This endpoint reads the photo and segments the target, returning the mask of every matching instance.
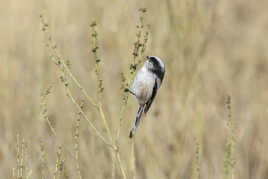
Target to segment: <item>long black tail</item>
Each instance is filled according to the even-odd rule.
[[[131,138],[134,136],[136,129],[138,126],[140,122],[140,119],[142,115],[143,109],[144,107],[143,106],[139,106],[139,108],[137,112],[136,119],[132,129],[131,130],[129,136]]]

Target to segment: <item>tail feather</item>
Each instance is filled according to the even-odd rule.
[[[134,135],[135,134],[135,130],[132,128],[129,135],[129,138],[132,138]]]
[[[136,129],[138,126],[140,122],[140,119],[142,115],[143,110],[143,106],[139,106],[138,112],[137,113],[135,122],[132,129],[131,130],[129,136],[131,138],[134,136]]]

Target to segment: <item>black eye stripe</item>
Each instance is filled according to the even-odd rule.
[[[147,57],[153,65],[154,67],[155,68],[149,70],[156,75],[161,81],[161,83],[164,77],[165,72],[162,68],[160,62],[153,56],[149,57]]]

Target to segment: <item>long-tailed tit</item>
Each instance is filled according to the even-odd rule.
[[[157,93],[157,91],[161,85],[165,72],[165,68],[164,64],[161,59],[155,56],[147,56],[147,58],[144,64],[137,73],[133,81],[133,83],[131,89],[127,89],[125,90],[129,92],[136,97],[137,101],[138,99],[139,107],[137,113],[135,122],[132,129],[131,130],[129,136],[131,138],[134,136],[136,129],[138,126],[143,112],[146,114],[150,108],[151,105]]]

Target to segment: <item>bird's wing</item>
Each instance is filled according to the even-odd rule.
[[[144,113],[146,114],[150,108],[151,105],[157,93],[158,85],[157,86],[157,81],[156,79],[154,85],[151,98],[146,102],[146,107],[145,105]]]

